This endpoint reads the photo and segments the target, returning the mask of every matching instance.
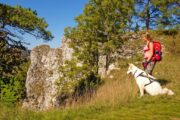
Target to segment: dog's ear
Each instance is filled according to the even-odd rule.
[[[134,64],[128,63],[129,65],[128,69],[130,69],[128,70],[132,69],[133,65]]]
[[[132,63],[128,63],[131,68],[133,65]]]

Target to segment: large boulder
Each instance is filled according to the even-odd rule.
[[[23,107],[27,107],[27,108],[43,110],[48,109],[52,107],[58,106],[60,102],[58,99],[58,86],[56,85],[56,81],[60,78],[61,74],[59,70],[60,66],[62,66],[66,60],[67,60],[71,59],[73,51],[73,50],[69,48],[67,44],[68,44],[69,40],[64,38],[62,40],[62,44],[60,48],[51,48],[47,45],[41,45],[36,47],[32,49],[30,57],[31,63],[27,73],[26,86],[26,91],[27,97],[23,104]]]

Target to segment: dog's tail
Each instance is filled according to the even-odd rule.
[[[171,90],[167,88],[163,88],[162,93],[162,94],[173,95],[174,95],[174,92]]]

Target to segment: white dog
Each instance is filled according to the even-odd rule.
[[[133,64],[129,64],[129,68],[128,69],[127,74],[132,73],[135,78],[137,84],[140,90],[140,96],[143,96],[144,95],[144,91],[145,91],[149,94],[153,96],[155,95],[162,94],[174,95],[174,92],[171,90],[166,88],[162,88],[160,84],[156,81],[156,78],[152,76],[149,74],[148,74],[144,71],[138,68],[134,65]]]

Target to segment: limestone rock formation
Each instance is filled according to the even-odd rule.
[[[67,60],[68,60],[72,59],[73,49],[69,48],[69,43],[71,40],[64,37],[63,36],[61,43],[61,47],[60,47],[62,51],[62,59],[63,63]]]
[[[27,98],[23,104],[23,107],[42,110],[48,109],[55,106],[58,106],[59,101],[58,100],[58,92],[56,84],[56,80],[59,79],[61,73],[59,71],[60,66],[62,66],[65,60],[67,60],[71,59],[72,54],[73,50],[68,47],[68,39],[63,38],[62,40],[62,44],[61,48],[51,49],[48,45],[44,45],[38,46],[32,49],[30,57],[31,61],[31,64],[28,70],[27,75],[26,84],[26,88]]]
[[[53,107],[58,106],[62,103],[59,99],[62,97],[57,95],[59,95],[58,87],[56,84],[56,80],[58,80],[61,76],[61,72],[60,74],[59,68],[64,65],[65,61],[68,60],[72,59],[73,49],[69,48],[69,44],[70,40],[65,38],[62,38],[61,48],[51,48],[47,45],[41,45],[36,47],[32,49],[30,57],[31,63],[31,64],[27,73],[26,86],[27,97],[23,104],[23,107],[25,107],[33,109],[45,110]],[[99,63],[99,73],[101,77],[105,77],[107,75],[106,71],[107,72],[109,73],[111,69],[117,69],[117,68],[113,63],[109,68],[109,72],[106,68],[106,57],[104,56],[100,56]],[[116,57],[114,58],[126,57],[126,58],[132,55],[134,51],[129,49],[126,49],[128,48],[124,46],[112,56]],[[78,66],[81,66],[81,63],[77,63]]]

